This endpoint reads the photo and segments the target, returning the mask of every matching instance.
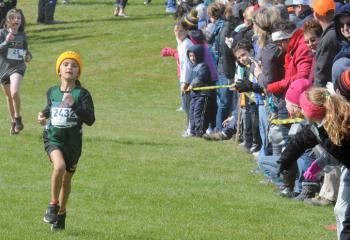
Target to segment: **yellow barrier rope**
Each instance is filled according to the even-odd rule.
[[[232,85],[225,85],[213,86],[197,87],[196,87],[191,90],[196,90],[194,91],[201,90],[209,90],[223,88],[229,88],[234,87],[234,84],[230,84]]]
[[[296,123],[304,121],[304,119],[300,118],[294,118],[290,119],[274,119],[270,120],[270,123],[277,125],[288,124]]]

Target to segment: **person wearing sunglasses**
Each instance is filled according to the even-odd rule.
[[[340,42],[341,49],[340,50],[334,58],[333,63],[337,61],[339,59],[344,57],[349,58],[350,58],[350,4],[348,3],[347,3],[338,8],[334,19],[337,36]]]

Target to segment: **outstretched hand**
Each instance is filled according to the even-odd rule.
[[[46,124],[46,118],[42,112],[39,112],[38,115],[37,119],[39,124],[44,125]]]

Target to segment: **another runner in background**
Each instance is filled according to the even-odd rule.
[[[10,134],[18,134],[24,127],[20,112],[21,108],[20,93],[20,87],[26,68],[25,62],[29,62],[32,58],[32,54],[28,51],[27,38],[24,30],[25,26],[25,19],[23,13],[20,9],[11,9],[7,14],[4,28],[0,30],[0,77],[3,91],[6,97],[9,113],[10,113],[11,123]]]

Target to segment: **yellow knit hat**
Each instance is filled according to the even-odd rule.
[[[77,52],[73,51],[65,51],[67,52],[63,52],[58,58],[56,62],[56,73],[59,74],[60,68],[60,66],[65,59],[70,59],[74,60],[78,63],[79,67],[79,71],[78,76],[82,73],[83,65],[81,57]]]

